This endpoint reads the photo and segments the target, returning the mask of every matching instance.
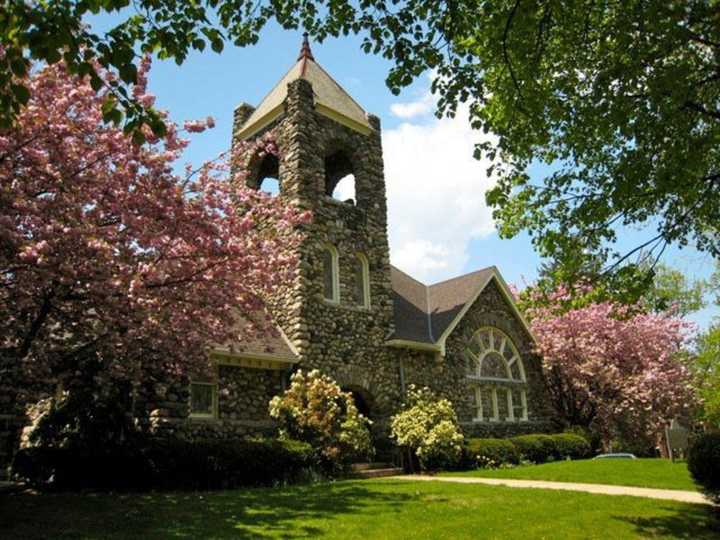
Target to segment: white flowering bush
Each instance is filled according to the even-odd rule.
[[[290,387],[281,395],[273,397],[269,405],[270,415],[279,422],[281,437],[307,442],[314,448],[325,465],[335,469],[342,469],[353,461],[370,459],[374,452],[369,429],[371,421],[358,412],[351,394],[347,392],[343,392],[334,380],[316,370],[305,372],[300,370],[292,375]]]
[[[447,467],[456,464],[461,457],[463,438],[452,403],[447,399],[437,397],[428,387],[418,388],[411,384],[402,409],[391,419],[391,436],[400,446],[410,450],[418,459],[422,470],[435,467]]]

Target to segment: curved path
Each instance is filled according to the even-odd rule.
[[[662,489],[656,489],[626,486],[595,484],[526,480],[467,477],[452,477],[417,475],[405,475],[388,477],[395,480],[432,481],[472,484],[500,485],[509,487],[550,489],[586,492],[595,494],[632,496],[699,504],[713,504],[700,493],[689,491]]]

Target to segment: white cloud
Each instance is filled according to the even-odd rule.
[[[420,116],[424,116],[434,111],[435,107],[435,100],[430,92],[426,92],[423,97],[415,101],[403,103],[398,103],[391,105],[391,113],[397,117],[404,119],[410,119]]]
[[[442,118],[428,117],[411,122],[404,122],[396,128],[383,131],[383,144],[388,202],[389,236],[392,263],[424,282],[431,283],[461,274],[469,258],[469,245],[471,240],[488,236],[495,231],[491,212],[485,203],[485,192],[494,185],[494,181],[485,175],[489,162],[474,160],[473,155],[474,145],[482,139],[481,133],[471,129],[468,120],[468,108],[461,105],[455,118]],[[402,119],[414,118],[434,109],[435,101],[429,93],[415,101],[393,105],[392,112]]]

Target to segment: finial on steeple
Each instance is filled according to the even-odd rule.
[[[306,58],[314,61],[314,58],[310,48],[308,37],[308,33],[304,31],[303,36],[303,40],[301,50],[298,59],[298,61],[304,58]]]

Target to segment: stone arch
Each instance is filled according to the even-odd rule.
[[[366,417],[370,417],[372,415],[375,408],[375,399],[373,395],[370,391],[363,387],[352,385],[342,385],[341,388],[344,392],[349,392],[352,396],[355,404],[359,412]]]
[[[277,155],[270,153],[265,153],[262,155],[258,155],[252,158],[249,164],[246,185],[252,189],[265,191],[272,195],[276,195],[280,193],[282,188],[280,176],[280,161]]]
[[[357,199],[357,193],[356,178],[357,170],[354,152],[349,146],[338,142],[335,142],[328,145],[324,155],[324,195],[346,202],[354,204]]]
[[[339,370],[336,374],[335,378],[339,386],[345,391],[351,392],[357,406],[359,400],[362,400],[362,405],[368,409],[368,416],[374,416],[377,411],[377,393],[368,373],[366,369],[355,366],[348,365]],[[358,407],[361,412],[365,413]]]

